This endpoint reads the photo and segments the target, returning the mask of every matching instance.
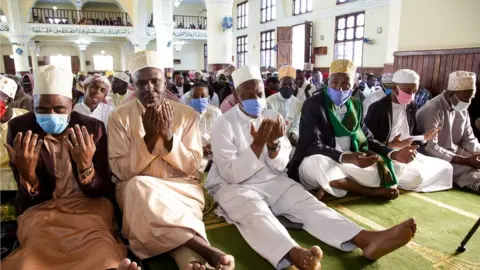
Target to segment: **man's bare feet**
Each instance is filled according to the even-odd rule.
[[[384,198],[388,200],[392,200],[398,198],[399,194],[399,193],[398,189],[394,188],[384,188],[380,187],[378,188],[374,188],[372,195],[376,197]]]
[[[323,201],[321,200],[323,199],[325,195],[325,191],[323,190],[324,189],[320,187],[316,193],[315,196],[319,201]]]
[[[117,269],[118,270],[141,270],[141,267],[138,266],[136,262],[131,262],[131,260],[127,258],[125,258],[119,265]]]
[[[317,246],[313,246],[309,249],[305,249],[299,246],[298,246],[291,249],[286,258],[300,270],[317,270],[321,269],[320,261],[323,257],[323,253],[321,249]]]
[[[376,260],[386,255],[407,244],[414,236],[416,232],[416,224],[414,219],[411,218],[389,229],[383,231],[375,232],[372,236],[371,240],[365,248],[363,248],[363,256],[370,260]]]
[[[199,262],[190,262],[190,263],[187,269],[185,270],[206,270],[206,269],[205,265],[204,265]]]

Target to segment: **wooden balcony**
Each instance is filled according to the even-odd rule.
[[[59,9],[31,8],[27,23],[40,24],[55,24],[78,25],[110,26],[132,26],[128,13],[124,12],[87,11]]]

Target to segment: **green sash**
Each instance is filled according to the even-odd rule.
[[[347,111],[341,123],[335,115],[335,106],[330,97],[327,90],[324,91],[325,99],[325,107],[330,121],[333,127],[334,131],[336,137],[340,137],[349,136],[351,139],[351,149],[355,152],[364,152],[368,155],[373,155],[377,154],[368,150],[368,141],[362,129],[360,120],[363,113],[363,105],[356,99],[350,98],[345,104]],[[395,172],[392,160],[385,156],[379,155],[381,158],[377,164],[378,171],[381,181],[381,186],[388,188],[397,184],[398,182]]]

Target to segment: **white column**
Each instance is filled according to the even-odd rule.
[[[130,47],[130,45],[127,41],[124,45],[120,46],[121,56],[121,62],[120,60],[121,66],[121,71],[125,71],[128,69],[127,66],[128,56],[127,54],[129,53],[131,45]]]
[[[222,27],[222,22],[223,18],[232,16],[232,8],[233,0],[206,0],[207,12],[207,27],[208,65],[227,65],[232,63],[232,47],[233,41],[232,28],[224,31]]]
[[[85,52],[87,48],[90,43],[90,41],[84,40],[76,40],[75,43],[78,50],[78,54],[80,65],[80,71],[86,73],[87,71],[86,65]]]
[[[30,42],[29,44],[30,54],[32,62],[32,70],[34,70],[38,68],[37,48],[36,44],[34,42]]]
[[[22,73],[26,73],[30,72],[28,57],[28,43],[31,37],[27,36],[19,35],[9,36],[10,43],[11,42],[14,59],[15,69],[17,74]]]
[[[153,22],[155,27],[156,33],[156,38],[157,52],[161,54],[160,61],[161,61],[160,65],[164,68],[173,68],[173,30],[174,26],[173,19],[173,1],[169,0],[152,0],[153,4]]]

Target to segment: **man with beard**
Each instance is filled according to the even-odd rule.
[[[316,87],[313,84],[309,83],[305,76],[305,72],[301,70],[297,70],[296,73],[296,81],[297,91],[296,96],[299,100],[303,102],[311,96],[316,91]]]
[[[286,124],[286,134],[292,146],[296,146],[298,141],[300,116],[301,114],[302,102],[293,95],[295,84],[295,79],[294,79],[296,72],[292,66],[285,66],[279,69],[280,83],[279,92],[267,98],[267,108],[268,108],[281,114]]]
[[[108,118],[110,114],[114,109],[112,106],[105,103],[106,99],[111,89],[110,83],[106,77],[97,74],[87,77],[84,84],[86,91],[83,101],[75,105],[74,110],[75,111],[102,121],[107,128],[108,122]]]
[[[133,55],[130,64],[130,70],[133,75],[137,98],[125,104],[112,113],[108,128],[109,157],[116,189],[116,197],[123,214],[123,236],[129,240],[130,248],[137,257],[144,259],[168,252],[175,258],[179,269],[203,268],[206,260],[215,269],[229,270],[234,268],[233,257],[211,247],[207,241],[205,226],[202,220],[202,212],[205,202],[201,183],[202,175],[198,170],[202,157],[202,145],[198,127],[198,114],[191,107],[175,102],[171,102],[166,99],[166,83],[164,72],[159,65],[159,58],[155,51],[141,51]],[[191,253],[185,258],[181,258],[182,252]]]
[[[107,98],[108,104],[114,107],[117,107],[131,99],[135,96],[133,91],[129,90],[128,88],[130,77],[126,73],[120,72],[116,72],[113,76],[112,90],[111,94]]]

